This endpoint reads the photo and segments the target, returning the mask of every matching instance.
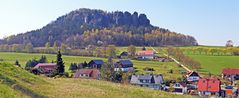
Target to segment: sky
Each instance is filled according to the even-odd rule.
[[[57,18],[70,12],[71,11],[81,8],[99,9],[110,12],[115,11],[128,11],[132,13],[136,11],[139,13],[145,13],[150,20],[152,25],[157,26],[168,29],[172,31],[188,35],[194,36],[200,45],[224,46],[227,40],[232,40],[235,45],[239,45],[239,0],[0,0],[0,39],[12,35],[22,33],[33,30],[42,28],[44,26]]]

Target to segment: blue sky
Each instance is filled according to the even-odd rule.
[[[169,30],[185,34],[194,36],[198,40],[199,44],[208,45],[224,45],[226,41],[230,39],[233,40],[234,44],[239,45],[239,0],[0,0],[0,38],[2,38],[13,34],[24,33],[24,32],[40,28],[52,21],[53,21],[58,17],[76,9],[82,8],[101,9],[107,11],[128,11],[132,13],[136,11],[140,13],[145,13],[151,21],[153,25],[169,29]]]

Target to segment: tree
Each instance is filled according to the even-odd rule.
[[[59,46],[57,42],[55,40],[53,47],[55,51],[58,51],[59,50]]]
[[[46,53],[49,53],[50,51],[50,42],[47,42],[45,45]]]
[[[67,53],[68,52],[67,49],[67,45],[63,43],[61,45],[61,49],[62,53]]]
[[[77,64],[75,63],[71,63],[69,69],[70,70],[73,72],[78,69]]]
[[[30,70],[34,67],[39,63],[36,59],[31,60],[27,61],[25,68],[25,70]]]
[[[39,58],[39,63],[47,63],[47,60],[46,56],[42,55],[40,59]]]
[[[30,53],[33,52],[33,45],[30,43],[28,43],[25,47],[25,51]]]
[[[65,68],[64,63],[62,59],[62,55],[60,51],[58,51],[57,57],[57,61],[56,74],[59,75],[63,75],[65,70],[64,68],[64,66]]]
[[[107,48],[107,55],[110,57],[115,57],[116,55],[116,49],[115,45],[109,45]]]
[[[232,40],[228,40],[226,43],[226,47],[233,47],[233,43]]]
[[[48,42],[45,44],[45,48],[48,49],[50,48],[50,42]]]
[[[128,54],[129,52],[130,57],[134,58],[136,53],[136,47],[132,45],[131,45],[127,48]]]
[[[15,63],[16,66],[21,67],[21,65],[20,65],[18,60],[16,60]]]

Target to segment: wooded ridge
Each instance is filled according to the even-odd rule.
[[[88,45],[105,45],[114,44],[118,46],[126,46],[130,45],[145,46],[165,46],[169,45],[174,46],[192,46],[198,44],[195,38],[191,36],[169,31],[170,30],[151,25],[149,20],[145,14],[138,14],[136,11],[132,14],[126,11],[126,12],[117,11],[113,12],[108,12],[100,10],[92,9],[82,8],[71,12],[58,18],[54,21],[48,24],[40,29],[34,30],[24,33],[10,36],[1,40],[0,39],[0,44],[6,44],[10,45],[17,44],[21,44],[25,45],[30,43],[35,47],[40,47],[45,46],[45,44],[49,42],[51,47],[55,43],[59,43],[59,44],[63,43],[72,48],[79,48],[84,47]]]

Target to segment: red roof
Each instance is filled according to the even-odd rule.
[[[77,71],[74,75],[75,79],[76,78],[82,77],[79,75],[84,74],[85,74],[89,75],[89,79],[90,78],[96,79],[99,78],[100,72],[99,70],[95,69],[81,69]]]
[[[198,86],[198,91],[214,92],[219,92],[220,90],[220,80],[216,78],[201,78],[203,79],[199,79],[197,86]]]
[[[154,55],[154,51],[150,50],[145,50],[144,51],[140,51],[139,50],[138,55]]]
[[[41,63],[37,64],[34,68],[34,69],[37,68],[42,67],[46,67],[48,66],[53,67],[51,66],[55,67],[57,65],[54,63]]]
[[[235,74],[239,74],[239,68],[224,68],[222,72],[224,74],[230,75]]]
[[[55,63],[40,63],[36,65],[33,69],[40,69],[45,72],[49,72],[53,70],[54,70],[54,69],[56,65]]]

